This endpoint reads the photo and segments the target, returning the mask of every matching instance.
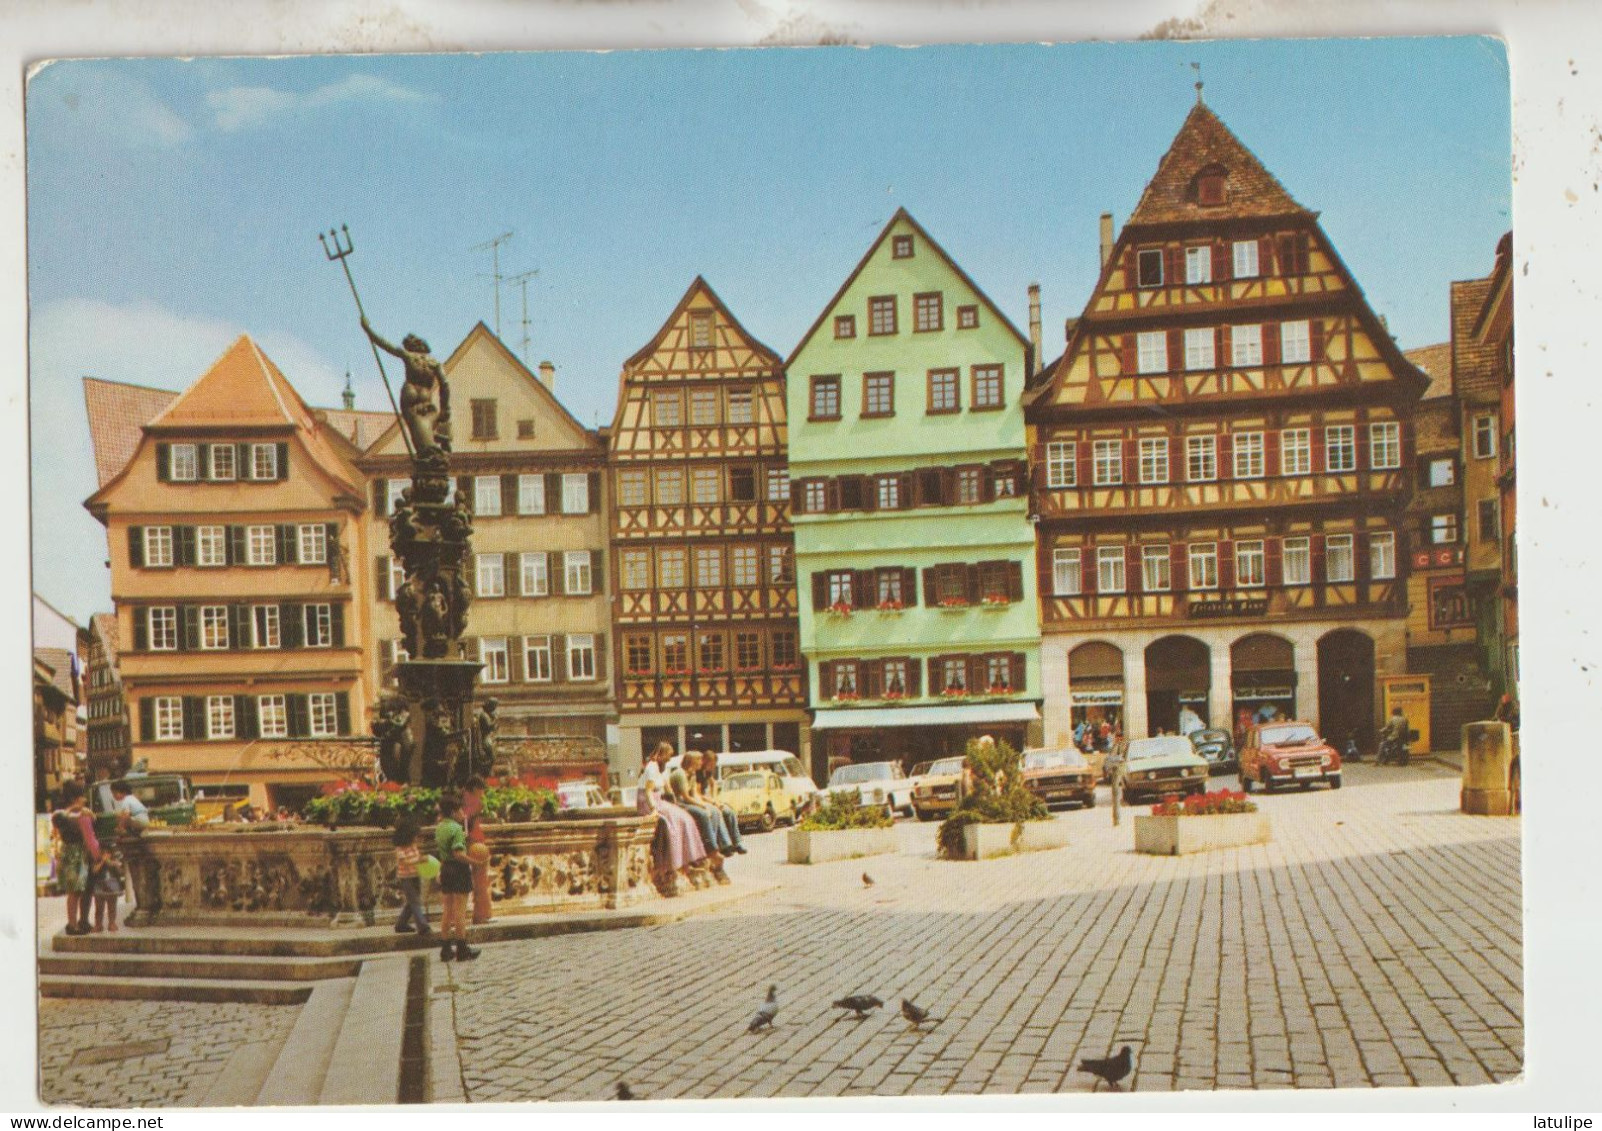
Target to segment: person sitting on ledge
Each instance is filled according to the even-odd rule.
[[[718,798],[720,789],[717,754],[711,751],[702,751],[700,757],[700,763],[692,779],[692,785],[696,792],[696,802],[706,805],[721,816],[730,841],[730,852],[744,855],[747,851],[743,844],[737,816],[733,808],[722,803]]]
[[[679,765],[668,773],[668,787],[675,803],[689,813],[696,823],[702,839],[708,849],[708,867],[719,884],[726,884],[730,882],[724,869],[724,850],[729,847],[730,841],[720,813],[697,801],[692,776],[699,766],[700,753],[686,750]]]
[[[665,768],[673,753],[672,745],[662,742],[657,745],[645,763],[638,784],[641,812],[653,812],[659,817],[652,849],[658,886],[667,897],[679,894],[677,880],[682,879],[693,887],[705,886],[700,867],[707,859],[707,851],[696,822],[687,811],[672,803],[667,796],[667,779]]]

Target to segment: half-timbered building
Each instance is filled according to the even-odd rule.
[[[623,766],[638,768],[642,752],[665,740],[679,749],[747,750],[780,748],[805,757],[805,677],[799,649],[793,536],[790,529],[783,361],[746,331],[704,280],[697,277],[653,339],[624,364],[609,445],[616,631],[619,639],[616,681]]]
[[[1175,730],[1185,705],[1216,727],[1265,710],[1318,721],[1333,739],[1373,732],[1377,675],[1405,672],[1405,562],[1398,545],[1411,479],[1409,415],[1427,380],[1399,351],[1318,223],[1199,98],[1115,241],[1105,225],[1100,276],[1081,317],[1070,323],[1063,355],[1038,376],[1026,397],[1038,538],[1048,739],[1066,740],[1077,721],[1111,721],[1131,737]]]
[[[1029,343],[997,307],[904,209],[898,210],[806,334],[788,361],[789,461],[801,596],[802,649],[811,667],[815,773],[823,777],[841,761],[899,760],[909,769],[918,762],[963,750],[968,740],[986,732],[1020,747],[1038,734],[1040,692],[1033,532],[1029,523],[1021,395],[1033,354]]]
[[[497,700],[502,749],[514,757],[542,747],[533,738],[580,740],[599,755],[616,720],[606,556],[608,521],[604,479],[605,440],[575,419],[555,396],[555,365],[541,362],[538,377],[483,324],[479,322],[442,364],[450,387],[454,440],[451,462],[457,499],[465,500],[472,514],[471,607],[463,643],[469,658],[480,661],[479,698]],[[393,593],[405,576],[389,547],[389,523],[397,502],[410,487],[411,461],[394,418],[358,462],[369,478],[373,645],[369,661],[376,687],[393,691],[395,662],[405,658]]]

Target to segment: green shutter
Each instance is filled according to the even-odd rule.
[[[349,694],[343,691],[336,693],[336,726],[337,734],[344,736],[351,734],[351,720]]]
[[[330,604],[331,620],[331,630],[332,646],[336,648],[342,648],[345,644],[344,613],[344,605],[338,602]]]
[[[159,482],[170,482],[170,443],[157,443],[156,448],[156,474]]]
[[[288,462],[289,446],[286,441],[276,444],[277,452],[277,479],[281,481],[288,479]]]
[[[140,738],[141,742],[153,742],[155,737],[155,719],[154,698],[146,696],[139,700]]]

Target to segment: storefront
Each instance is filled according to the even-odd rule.
[[[1098,728],[1106,724],[1116,732],[1123,733],[1125,703],[1124,655],[1121,649],[1105,642],[1096,641],[1080,645],[1068,655],[1070,716],[1073,733],[1078,734],[1082,726]]]
[[[1273,717],[1288,719],[1298,718],[1297,703],[1297,680],[1293,645],[1287,640],[1263,632],[1242,637],[1231,646],[1231,717],[1238,737],[1244,730],[1244,724]]]
[[[1145,665],[1148,735],[1178,733],[1180,712],[1187,706],[1209,726],[1217,722],[1209,717],[1209,697],[1211,685],[1211,654],[1207,645],[1192,636],[1164,636],[1145,649]]]
[[[992,704],[971,704],[913,707],[818,710],[813,725],[813,777],[821,787],[837,766],[854,762],[894,761],[907,773],[920,763],[964,753],[970,741],[987,734],[1022,751],[1029,743],[1031,728],[1038,730],[1039,711],[1034,703],[1005,702]]]

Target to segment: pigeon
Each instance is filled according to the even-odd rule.
[[[637,1099],[627,1083],[623,1081],[619,1081],[616,1085],[616,1100],[623,1101],[632,1101]]]
[[[925,1022],[933,1023],[939,1020],[930,1017],[927,1010],[919,1007],[909,999],[903,998],[901,1002],[901,1014],[909,1022],[913,1028],[918,1028]]]
[[[764,1004],[760,1007],[748,1026],[748,1033],[754,1033],[765,1028],[771,1028],[779,1008],[776,997],[777,986],[770,984]]]
[[[1077,1070],[1095,1075],[1098,1079],[1093,1092],[1103,1079],[1116,1089],[1119,1082],[1130,1073],[1132,1066],[1131,1046],[1124,1045],[1116,1056],[1112,1056],[1102,1059],[1082,1059]]]
[[[862,880],[865,887],[869,887],[874,886],[875,882],[873,878],[868,873],[864,872],[862,875]]]
[[[883,1002],[875,996],[858,994],[846,997],[832,1003],[835,1008],[854,1010],[856,1020],[865,1019],[869,1010],[883,1006]]]

